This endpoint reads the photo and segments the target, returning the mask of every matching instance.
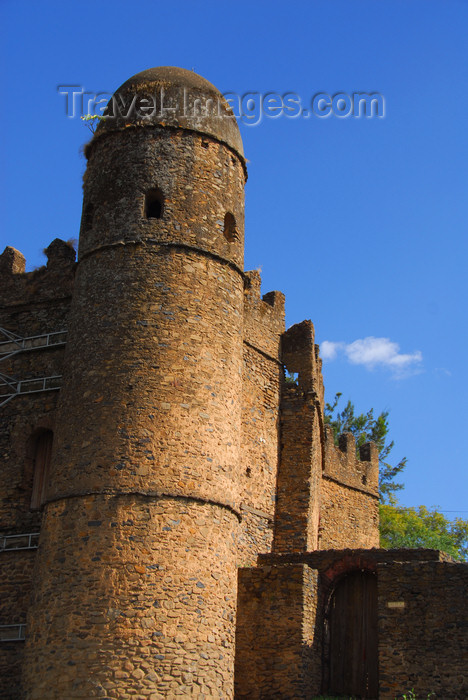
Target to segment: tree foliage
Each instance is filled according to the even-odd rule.
[[[367,413],[356,414],[354,404],[349,400],[342,412],[337,409],[342,394],[337,392],[333,404],[325,403],[325,423],[332,427],[336,444],[341,433],[349,432],[353,434],[356,440],[356,447],[358,452],[360,446],[370,441],[374,442],[379,450],[379,486],[381,501],[385,503],[396,503],[395,493],[403,488],[403,484],[393,481],[406,466],[406,457],[402,459],[396,464],[392,464],[387,460],[394,446],[394,441],[387,442],[389,429],[388,418],[388,411],[381,412],[378,416],[374,418],[374,410],[370,409]]]
[[[90,131],[94,134],[100,122],[105,120],[107,116],[92,114],[81,115],[80,119],[86,124],[86,125]]]
[[[380,534],[381,546],[385,548],[399,548],[403,547],[416,548],[421,547],[442,550],[456,559],[463,560],[468,559],[468,521],[460,518],[450,521],[435,508],[430,510],[423,506],[416,508],[404,508],[397,505],[383,504],[380,507]]]

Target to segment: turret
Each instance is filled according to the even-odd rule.
[[[50,472],[36,572],[35,592],[29,619],[24,685],[28,698],[128,697],[203,694],[232,698],[236,580],[236,542],[239,520],[240,418],[243,292],[243,251],[245,163],[237,124],[221,94],[203,78],[179,68],[155,68],[132,77],[116,92],[103,121],[86,150],[87,159],[78,261]]]

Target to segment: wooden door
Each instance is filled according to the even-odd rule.
[[[368,572],[358,571],[345,576],[338,584],[332,596],[329,613],[329,693],[355,696],[362,698],[378,698],[378,644],[377,621],[377,582],[376,575]]]

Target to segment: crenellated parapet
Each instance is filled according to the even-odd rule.
[[[26,260],[22,253],[16,249],[8,245],[0,256],[0,273],[2,277],[8,275],[8,274],[13,275],[21,274],[25,272],[25,266]]]
[[[70,296],[72,292],[76,254],[72,244],[57,238],[44,251],[47,257],[47,264],[30,272],[25,272],[26,260],[21,252],[8,245],[0,256],[0,305],[6,307],[34,303]]]
[[[326,426],[324,433],[324,453],[321,492],[321,501],[319,535],[319,549],[346,547],[375,547],[379,545],[379,494],[378,490],[379,460],[378,447],[373,443],[366,443],[359,448],[359,457],[357,454],[355,438],[351,433],[345,433],[339,436],[338,445],[334,445],[334,435],[331,426]]]
[[[322,372],[322,361],[319,355],[319,346],[315,344],[314,326],[310,320],[306,320],[288,329],[282,338],[282,360],[287,371],[292,374],[297,374],[297,387],[300,392],[312,391],[315,395],[315,399],[323,409],[324,401],[324,388]]]
[[[283,369],[280,356],[280,346],[281,336],[284,331],[284,295],[276,290],[261,296],[261,278],[258,270],[244,273],[244,305],[242,401],[242,467],[240,478],[243,517],[239,542],[240,562],[245,563],[254,562],[259,551],[268,551],[271,547],[278,465],[279,409],[283,378]]]
[[[335,445],[333,430],[329,425],[325,427],[325,438],[324,467],[323,476],[336,481],[345,486],[378,496],[379,458],[378,448],[373,442],[366,443],[359,448],[359,456],[357,456],[356,442],[355,437],[352,433],[343,433],[339,437],[338,445]]]
[[[261,276],[257,270],[244,272],[244,341],[264,353],[279,360],[281,335],[284,331],[285,319],[285,299],[284,294],[278,291],[272,291],[261,296]]]

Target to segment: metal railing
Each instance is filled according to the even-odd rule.
[[[25,641],[25,634],[26,624],[17,624],[15,625],[0,625],[0,642],[21,641]]]
[[[33,549],[37,549],[39,541],[39,532],[33,532],[35,533],[30,533],[11,535],[0,535],[0,552],[5,551],[12,551]]]
[[[0,336],[6,340],[0,340],[0,363],[15,355],[22,352],[60,346],[66,343],[67,330],[58,331],[25,337],[20,336],[0,326]],[[0,372],[0,408],[16,396],[27,394],[60,389],[61,375],[20,380]]]
[[[0,328],[0,335],[7,339],[0,342],[0,360],[4,360],[20,352],[35,350],[62,345],[66,343],[67,330],[52,332],[33,336],[21,337],[1,327]]]
[[[14,397],[20,395],[35,393],[46,391],[59,390],[61,386],[62,375],[57,375],[46,377],[34,378],[21,380],[17,380],[0,372],[0,408]]]

